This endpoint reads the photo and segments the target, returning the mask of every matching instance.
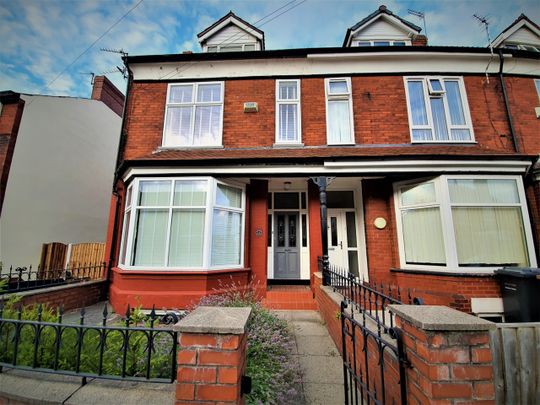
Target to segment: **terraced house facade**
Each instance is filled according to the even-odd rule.
[[[537,267],[540,230],[540,191],[537,161],[540,150],[540,29],[523,15],[497,38],[493,51],[487,48],[429,46],[420,28],[382,7],[347,30],[342,47],[275,50],[265,50],[265,34],[231,12],[198,35],[203,52],[166,55],[130,56],[125,59],[130,75],[116,183],[111,207],[108,246],[112,266],[110,300],[118,312],[128,304],[181,309],[226,284],[245,285],[254,279],[264,296],[268,283],[310,283],[326,244],[330,263],[345,268],[367,281],[410,287],[428,303],[449,305],[469,312],[497,314],[501,296],[493,271],[504,266]],[[328,217],[321,230],[321,201]]]

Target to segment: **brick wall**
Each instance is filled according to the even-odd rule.
[[[45,304],[54,308],[61,306],[66,310],[75,309],[92,305],[107,299],[108,284],[104,279],[99,281],[92,281],[70,285],[51,287],[45,289],[29,291],[17,294],[22,297],[21,302],[24,305],[39,304]],[[2,295],[0,299],[7,298],[8,294]]]
[[[0,99],[2,103],[0,114],[0,214],[1,214],[3,202],[5,194],[13,155],[25,103],[24,100],[20,99],[18,94],[14,93],[8,98]]]
[[[391,306],[395,308],[412,307],[418,311],[418,318],[427,326],[419,326],[418,322],[396,315],[396,322],[402,333],[405,355],[410,364],[406,369],[407,401],[411,404],[439,403],[444,404],[462,404],[474,402],[495,403],[495,393],[493,379],[493,367],[489,333],[490,323],[464,314],[457,313],[445,307],[409,306]],[[322,317],[331,337],[342,354],[343,352],[339,301],[343,298],[326,287],[321,287],[321,273],[314,275],[315,297]],[[399,379],[397,358],[386,349],[384,353],[385,381],[385,395],[388,403],[399,403]],[[368,351],[369,383],[370,387],[376,387],[380,395],[382,387],[378,372],[380,365],[378,361],[377,348],[372,339],[368,339],[367,346]],[[362,370],[365,377],[364,351],[362,352],[364,335],[359,330],[356,337],[357,365],[357,371]],[[440,319],[449,319],[456,316],[462,320],[453,325],[442,325]],[[350,337],[346,337],[347,353],[354,353]],[[462,324],[470,321],[470,326]]]
[[[352,80],[355,138],[357,144],[410,144],[410,136],[403,76],[354,76]],[[224,147],[271,147],[275,141],[275,79],[236,79],[225,81],[223,143]],[[127,110],[127,126],[128,134],[125,153],[127,159],[150,154],[162,144],[167,83],[146,83],[134,82],[131,91],[131,96]],[[498,77],[490,77],[489,84],[483,75],[467,75],[464,79],[476,140],[481,147],[497,150],[513,151]],[[323,78],[302,78],[301,83],[302,113],[302,140],[306,146],[326,145],[326,107]],[[533,79],[523,78],[508,78],[515,119],[519,135],[528,153],[539,153],[540,143],[536,135],[539,131],[539,121],[533,117],[534,107],[538,105]],[[256,113],[243,113],[243,103],[248,101],[257,102],[260,110]]]

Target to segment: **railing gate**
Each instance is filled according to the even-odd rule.
[[[369,327],[370,320],[361,309],[356,315],[352,306],[350,311],[346,311],[347,303],[342,300],[341,311],[343,369],[345,404],[407,404],[406,383],[406,368],[408,364],[405,355],[402,340],[401,330],[394,327],[382,331]]]

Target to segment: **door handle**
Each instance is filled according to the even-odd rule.
[[[340,248],[343,249],[343,245],[341,240],[340,243]]]

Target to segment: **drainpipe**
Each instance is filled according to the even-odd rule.
[[[110,282],[111,267],[115,254],[115,248],[118,235],[117,224],[118,215],[120,208],[120,203],[119,194],[117,188],[117,184],[119,177],[119,169],[121,165],[121,158],[125,142],[127,130],[126,127],[126,115],[129,98],[131,84],[133,79],[132,73],[127,64],[124,58],[124,65],[128,73],[128,79],[126,87],[126,96],[124,102],[122,117],[121,132],[116,160],[112,194],[116,197],[116,202],[114,211],[113,230],[111,241],[111,246],[108,267],[107,278]]]
[[[515,132],[509,103],[506,88],[503,72],[504,58],[502,49],[498,49],[500,63],[499,68],[499,73],[498,73],[501,85],[503,98],[508,122],[512,141],[515,152],[519,153],[520,151],[518,143]]]
[[[321,223],[322,243],[322,258],[323,262],[322,277],[322,284],[325,286],[330,285],[329,263],[328,248],[328,241],[327,210],[327,194],[326,190],[327,184],[327,178],[322,176],[312,178],[312,181],[317,185],[319,189],[320,207]]]

